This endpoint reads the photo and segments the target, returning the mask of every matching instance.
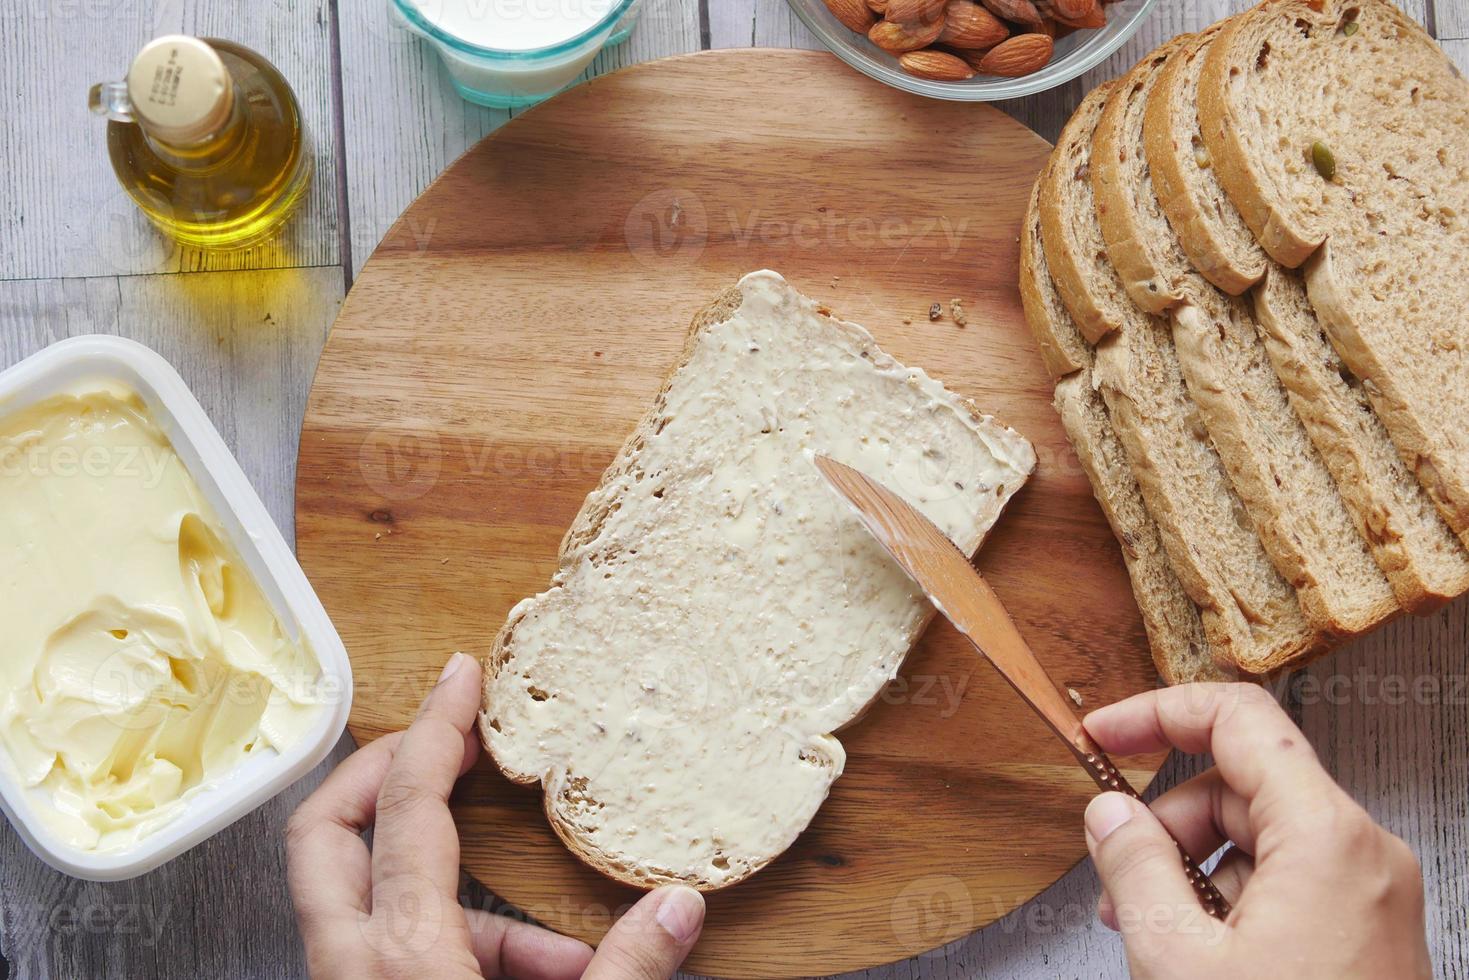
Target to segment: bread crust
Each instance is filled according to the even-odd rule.
[[[1193,104],[1198,92],[1186,90],[1183,83],[1191,63],[1218,36],[1224,24],[1220,21],[1176,48],[1161,68],[1145,109],[1144,148],[1156,194],[1192,265],[1216,287],[1234,296],[1243,293],[1265,276],[1265,256],[1250,242],[1253,253],[1246,262],[1220,239],[1207,208],[1190,191],[1185,168],[1195,164],[1192,142],[1186,149],[1177,139],[1177,133],[1198,128],[1198,112]]]
[[[1095,375],[1118,435],[1179,582],[1200,609],[1211,653],[1222,669],[1261,673],[1325,649],[1326,635],[1308,625],[1295,592],[1270,565],[1252,526],[1233,515],[1239,504],[1213,448],[1204,444],[1203,425],[1184,387],[1167,325],[1136,306],[1118,281],[1109,261],[1099,266],[1090,248],[1091,231],[1076,232],[1076,222],[1097,223],[1089,178],[1092,133],[1118,82],[1101,85],[1086,99],[1063,131],[1039,194],[1044,251],[1059,296],[1084,333],[1083,316],[1099,320]],[[1227,549],[1220,545],[1214,553],[1188,507],[1215,492],[1221,496],[1210,505],[1230,512],[1217,519],[1240,525],[1237,543],[1250,552],[1241,561],[1272,579],[1269,583],[1234,581],[1223,569]],[[1187,402],[1186,415],[1166,427],[1170,441],[1194,439],[1205,458],[1197,458],[1190,446],[1175,446],[1177,457],[1151,439],[1159,432],[1158,413],[1174,411],[1161,403],[1181,397]],[[1068,202],[1065,193],[1071,183],[1086,185],[1085,199]],[[1071,212],[1084,206],[1092,213]],[[1098,273],[1107,281],[1091,282]]]
[[[1131,202],[1123,163],[1143,151],[1128,135],[1127,118],[1130,108],[1157,84],[1158,72],[1169,56],[1195,37],[1185,33],[1163,44],[1130,69],[1108,98],[1094,132],[1091,156],[1092,189],[1097,201],[1097,213],[1110,258],[1129,296],[1141,309],[1154,314],[1163,314],[1185,300],[1184,290],[1153,262],[1149,244],[1149,230],[1143,227]]]
[[[1044,365],[1055,381],[1089,367],[1092,361],[1091,350],[1080,335],[1070,337],[1070,329],[1064,329],[1047,312],[1049,304],[1042,292],[1042,276],[1050,279],[1049,271],[1040,267],[1044,262],[1038,200],[1042,184],[1046,179],[1044,167],[1032,188],[1021,238],[1019,288],[1027,324],[1041,354]]]
[[[1410,471],[1399,460],[1379,417],[1363,403],[1365,395],[1346,381],[1346,370],[1317,324],[1298,274],[1273,265],[1252,294],[1262,338],[1275,370],[1358,521],[1361,535],[1373,544],[1373,554],[1386,575],[1402,608],[1417,615],[1429,612],[1469,590],[1469,555],[1444,523]]]
[[[1451,253],[1463,233],[1442,234],[1436,222],[1463,221],[1462,160],[1464,152],[1469,87],[1422,28],[1388,0],[1272,0],[1238,17],[1209,49],[1200,88],[1200,119],[1223,186],[1271,256],[1287,267],[1303,267],[1311,300],[1335,349],[1358,378],[1402,457],[1451,529],[1469,543],[1469,442],[1461,428],[1445,422],[1466,404],[1461,395],[1469,379],[1462,355],[1466,342],[1461,310],[1432,310],[1460,294],[1458,273],[1435,267],[1434,258]],[[1354,93],[1366,106],[1330,119],[1351,120],[1351,127],[1326,128],[1322,141],[1309,144],[1309,161],[1298,160],[1319,114],[1273,120],[1293,130],[1276,134],[1290,152],[1246,140],[1253,109],[1265,105],[1272,81],[1257,79],[1268,57],[1284,57],[1271,43],[1291,49],[1286,82],[1321,68],[1325,79],[1347,71],[1361,78],[1343,97]],[[1443,169],[1415,169],[1416,157],[1393,140],[1440,142],[1435,156]],[[1380,44],[1339,65],[1330,58],[1328,45],[1348,36],[1358,45]],[[1425,313],[1393,300],[1416,291],[1429,298]],[[1374,64],[1391,55],[1403,64],[1366,71],[1362,62],[1369,54]],[[1418,268],[1410,257],[1419,243],[1433,255]],[[1397,84],[1411,84],[1407,99],[1394,99]],[[1315,162],[1323,148],[1328,163]]]
[[[1147,513],[1141,494],[1099,395],[1093,390],[1089,368],[1058,381],[1053,402],[1096,498],[1118,540],[1149,641],[1154,664],[1165,684],[1242,679],[1239,670],[1222,670],[1211,654],[1198,609],[1182,588],[1166,558],[1156,525]]]
[[[1227,94],[1239,72],[1241,53],[1253,47],[1258,24],[1276,15],[1280,7],[1293,0],[1267,1],[1230,19],[1209,46],[1201,76],[1198,97],[1200,131],[1221,184],[1266,253],[1277,262],[1291,269],[1300,265],[1323,243],[1325,236],[1319,229],[1299,225],[1297,216],[1281,211],[1265,191],[1266,181],[1246,148],[1242,135],[1252,123],[1238,117]]]
[[[1379,360],[1373,347],[1362,339],[1362,330],[1351,313],[1332,266],[1332,247],[1329,241],[1311,259],[1304,270],[1309,298],[1326,325],[1334,347],[1354,373],[1368,381],[1364,386],[1374,410],[1388,428],[1401,457],[1450,527],[1469,548],[1469,488],[1456,479],[1457,471],[1451,461],[1439,458],[1444,450],[1424,427],[1419,415],[1398,389],[1394,373]]]
[[[1113,323],[1096,297],[1086,287],[1085,257],[1077,254],[1065,233],[1068,219],[1064,211],[1061,187],[1069,177],[1061,169],[1074,164],[1063,156],[1071,146],[1087,154],[1087,160],[1074,163],[1080,169],[1089,166],[1090,135],[1110,93],[1116,88],[1118,81],[1112,80],[1101,84],[1086,96],[1064,128],[1048,163],[1042,174],[1039,198],[1043,245],[1052,280],[1081,333],[1089,343],[1096,344],[1113,329]],[[1070,175],[1084,180],[1084,173]]]
[[[1091,376],[1092,351],[1065,310],[1047,269],[1041,236],[1038,197],[1044,177],[1042,173],[1033,186],[1021,238],[1019,285],[1026,319],[1048,369],[1056,381],[1053,404],[1123,554],[1134,596],[1141,614],[1155,666],[1166,684],[1229,678],[1213,661],[1197,607],[1190,599],[1166,559],[1156,524],[1148,513],[1101,398],[1094,389]]]

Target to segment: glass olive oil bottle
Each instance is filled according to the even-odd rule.
[[[151,221],[166,234],[184,244],[219,249],[245,248],[270,239],[300,203],[310,183],[311,160],[297,101],[283,76],[263,56],[232,42],[176,35],[158,38],[146,45],[133,61],[125,81],[95,85],[90,94],[91,111],[108,117],[108,145],[111,162],[120,183]]]

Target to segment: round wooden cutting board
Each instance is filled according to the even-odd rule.
[[[675,362],[691,315],[745,272],[767,267],[874,333],[880,345],[906,364],[920,366],[1033,440],[1040,464],[977,560],[1052,674],[1090,709],[1156,684],[1119,552],[1051,406],[1051,387],[1023,322],[1017,291],[1017,237],[1029,189],[1049,145],[993,108],[925,100],[874,83],[822,52],[718,51],[644,64],[589,83],[519,117],[465,154],[409,208],[371,258],[347,298],[319,366],[302,435],[296,496],[299,556],[351,651],[357,687],[350,728],[360,743],[406,726],[451,651],[485,653],[513,603],[547,587],[562,533]],[[747,882],[709,896],[707,925],[686,969],[745,977],[828,973],[879,964],[926,951],[997,919],[1045,888],[1085,855],[1080,816],[1093,786],[1047,729],[946,623],[936,622],[872,710],[841,735],[850,758],[829,799],[792,849]],[[542,816],[539,788],[511,785],[483,757],[453,797],[468,872],[542,923],[595,943],[636,894],[584,867],[563,848]],[[1145,785],[1161,759],[1126,759],[1129,778]]]

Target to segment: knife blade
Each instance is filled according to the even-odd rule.
[[[1056,685],[1019,632],[1002,603],[968,558],[939,528],[897,494],[853,468],[818,453],[813,460],[824,478],[854,509],[862,524],[926,595],[938,613],[950,621],[1064,743],[1102,791],[1120,791],[1136,799],[1141,798],[1086,731],[1065,694]],[[1223,920],[1231,909],[1228,902],[1180,845],[1185,872],[1205,910]]]

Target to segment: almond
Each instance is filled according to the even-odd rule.
[[[1099,0],[1090,0],[1089,4],[1077,14],[1062,13],[1061,4],[1057,3],[1056,8],[1055,18],[1058,23],[1075,28],[1099,28],[1106,25],[1106,17]]]
[[[922,24],[929,24],[937,19],[941,19],[946,0],[888,0],[884,16],[886,20],[903,25]]]
[[[974,77],[975,71],[967,63],[954,55],[931,49],[907,52],[901,55],[898,60],[901,68],[908,73],[917,77],[939,81],[959,81]]]
[[[1031,31],[1038,29],[1042,22],[1042,17],[1032,0],[981,0],[984,6],[995,16],[1021,25]]]
[[[1052,57],[1054,41],[1045,34],[1029,33],[1014,36],[1002,42],[985,54],[976,66],[981,73],[1010,77],[1017,77],[1029,74],[1043,67]]]
[[[1096,8],[1100,6],[1099,0],[1041,0],[1038,5],[1042,12],[1059,20],[1076,20],[1085,18]]]
[[[876,19],[864,0],[823,0],[824,4],[836,19],[849,29],[864,34],[870,30]]]
[[[888,0],[866,0],[866,5],[875,14],[880,17],[884,15],[887,7]]]
[[[987,10],[971,0],[950,0],[946,7],[945,26],[937,41],[954,49],[969,50],[986,49],[998,44],[1010,35],[1008,28]]]
[[[868,37],[875,45],[892,54],[899,54],[924,48],[933,43],[942,31],[944,26],[944,19],[940,16],[931,23],[902,25],[888,20],[878,21],[868,33]]]

